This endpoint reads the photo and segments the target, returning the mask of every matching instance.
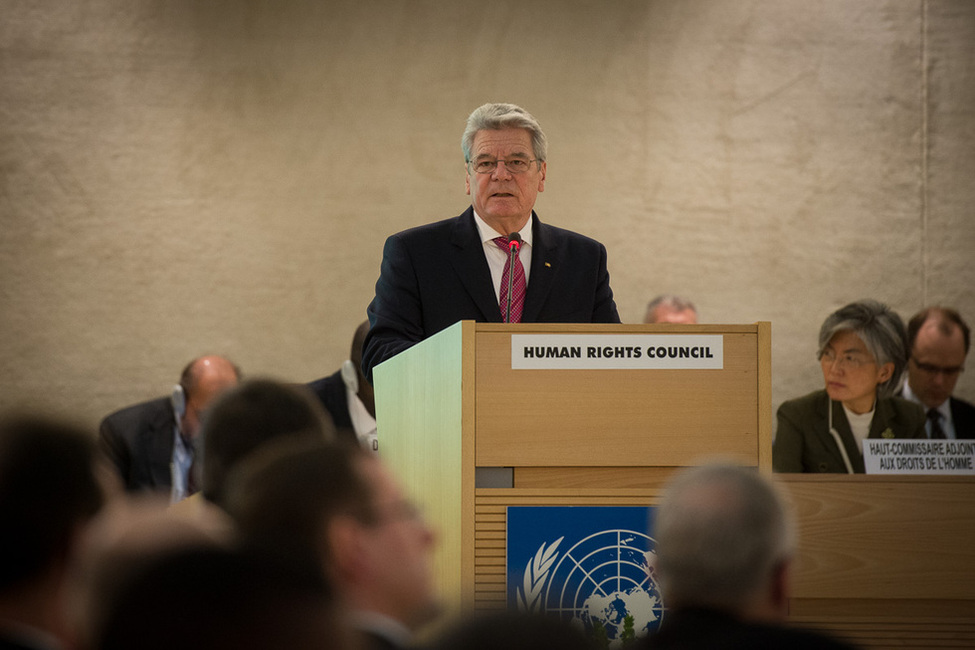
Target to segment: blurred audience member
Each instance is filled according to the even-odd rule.
[[[103,495],[96,476],[97,451],[91,435],[64,424],[26,416],[10,416],[0,421],[0,648],[19,648],[41,650],[59,648],[71,638],[63,596],[84,529],[102,505]]]
[[[595,650],[598,646],[582,630],[554,617],[510,611],[498,611],[487,613],[480,613],[457,622],[429,646],[429,650]]]
[[[107,504],[89,526],[74,569],[68,597],[69,615],[76,640],[73,645],[78,648],[93,648],[93,631],[101,625],[106,615],[106,604],[112,600],[120,582],[158,556],[178,549],[217,546],[230,546],[234,539],[232,521],[216,507],[208,511],[208,517],[189,518],[178,516],[163,495],[148,494],[113,500]]]
[[[196,547],[165,553],[151,559],[140,569],[122,578],[106,608],[106,616],[96,631],[94,646],[97,650],[263,650],[277,648],[292,650],[343,650],[353,648],[351,633],[339,616],[327,584],[317,566],[307,566],[292,558],[260,552],[212,547]]]
[[[697,324],[697,310],[692,302],[679,296],[665,294],[656,297],[649,302],[644,319],[644,323],[664,323]]]
[[[906,332],[900,317],[885,305],[872,300],[862,300],[847,305],[827,317],[820,330],[818,354],[826,388],[784,403],[778,410],[778,426],[773,446],[773,468],[778,472],[865,473],[861,442],[866,438],[925,438],[923,412],[917,405],[892,395],[907,360]]]
[[[378,451],[376,427],[374,394],[372,385],[366,380],[361,368],[362,348],[365,337],[369,330],[369,322],[365,321],[355,330],[349,359],[343,363],[340,369],[331,375],[309,383],[309,386],[332,417],[339,436],[357,442],[367,449]]]
[[[291,385],[268,379],[253,379],[242,383],[217,399],[204,418],[201,431],[202,445],[202,497],[208,502],[224,508],[224,493],[227,479],[234,467],[248,455],[269,441],[284,437],[308,438],[315,440],[333,440],[336,436],[334,424],[329,416],[304,385]],[[193,501],[188,499],[187,508],[192,507]]]
[[[910,355],[907,373],[907,379],[902,392],[903,397],[919,404],[925,409],[927,416],[926,431],[929,438],[963,438],[970,439],[975,438],[975,405],[953,396],[955,385],[964,367],[970,343],[970,329],[957,311],[948,308],[930,307],[912,317],[907,327]]]
[[[269,446],[245,462],[228,489],[227,508],[244,539],[255,545],[289,549],[292,555],[315,556],[347,611],[352,625],[364,635],[366,648],[399,648],[410,644],[414,632],[438,613],[431,567],[434,534],[378,457],[358,447],[342,443],[293,441]]]
[[[653,534],[657,543],[652,565],[668,610],[659,629],[640,642],[655,650],[674,649],[841,648],[849,647],[819,634],[784,626],[789,596],[789,573],[796,546],[795,522],[771,484],[753,469],[723,464],[711,464],[684,470],[670,482],[656,511]]]
[[[220,356],[204,356],[190,362],[182,372],[179,383],[174,386],[171,395],[130,406],[107,416],[101,423],[99,434],[100,447],[118,471],[127,491],[167,491],[174,503],[196,491],[191,471],[202,414],[212,401],[225,390],[237,384],[240,378],[240,370],[230,361]]]

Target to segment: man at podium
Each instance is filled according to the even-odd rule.
[[[609,280],[606,249],[601,243],[579,234],[541,223],[533,208],[546,179],[546,138],[534,117],[514,104],[495,103],[482,105],[471,114],[461,141],[466,164],[466,190],[473,204],[460,216],[403,231],[386,239],[375,297],[367,309],[371,327],[364,345],[362,364],[367,379],[372,380],[372,367],[462,319],[486,322],[620,323]]]

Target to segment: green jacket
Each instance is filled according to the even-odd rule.
[[[838,447],[829,429],[828,416],[828,397],[825,390],[819,390],[802,397],[784,402],[777,411],[778,424],[772,451],[773,470],[777,472],[832,473],[847,473],[846,467]],[[878,398],[869,433],[869,438],[925,438],[925,413],[919,405],[897,397]],[[833,427],[839,434],[856,474],[865,472],[862,450],[858,448],[841,402],[833,401]]]

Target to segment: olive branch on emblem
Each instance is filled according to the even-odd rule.
[[[516,588],[519,609],[524,612],[537,613],[541,599],[541,595],[551,567],[558,555],[555,550],[564,538],[564,536],[558,539],[547,547],[543,542],[532,559],[530,559],[525,569],[522,588]]]

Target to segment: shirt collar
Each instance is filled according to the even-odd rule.
[[[357,610],[350,613],[351,625],[358,630],[371,633],[388,639],[396,645],[404,647],[410,645],[412,638],[412,634],[409,628],[401,622],[383,614],[373,611]]]
[[[905,381],[901,393],[902,397],[918,404],[922,406],[926,413],[931,409],[921,402],[921,401],[913,392],[908,381]],[[950,422],[951,420],[950,397],[934,409],[944,416],[945,420]]]
[[[496,231],[481,218],[475,210],[474,215],[475,223],[478,229],[482,244],[486,244],[491,243],[493,239],[499,236],[507,236],[501,235]],[[523,228],[519,231],[523,244],[530,246],[532,245],[532,233],[533,227],[534,215],[533,213]]]

